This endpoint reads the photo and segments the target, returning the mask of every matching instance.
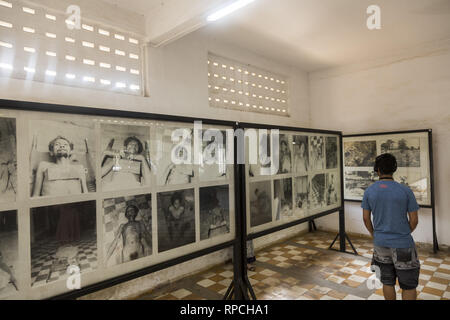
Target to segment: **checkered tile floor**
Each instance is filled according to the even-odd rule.
[[[59,246],[58,241],[47,241],[43,242],[39,242],[34,245],[32,249],[32,261],[31,280],[32,286],[37,286],[67,278],[66,270],[62,271],[53,271],[50,278],[48,277],[53,261],[54,261],[52,257],[56,252]],[[85,238],[76,243],[71,244],[79,248],[78,261],[82,273],[91,271],[97,268],[97,246],[96,237],[92,237],[88,238]]]
[[[370,270],[373,247],[370,239],[355,237],[350,237],[360,256],[327,250],[335,235],[327,232],[316,232],[291,239],[285,242],[265,249],[257,253],[256,271],[248,271],[248,276],[258,300],[373,300],[384,299],[382,290],[375,287],[375,276]],[[189,277],[139,297],[138,299],[161,300],[203,300],[222,299],[233,277],[232,264],[216,267],[204,273]],[[433,254],[431,246],[425,245],[418,245],[418,251],[421,264],[420,286],[418,288],[418,299],[425,300],[450,300],[450,249],[442,245],[439,254]],[[397,286],[398,299],[401,299],[401,289]]]

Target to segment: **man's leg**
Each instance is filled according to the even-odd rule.
[[[396,249],[395,263],[396,271],[401,289],[402,289],[402,300],[417,300],[417,292],[416,290],[419,284],[420,266],[420,262],[417,256],[416,247],[405,249]]]
[[[383,285],[383,293],[386,300],[396,300],[396,295],[395,286],[397,278],[395,267],[393,262],[391,249],[382,247],[374,246],[374,256],[372,262],[372,271],[376,272],[377,276]]]
[[[416,289],[412,289],[414,290],[402,290],[402,300],[416,300],[417,298],[417,293]]]
[[[387,300],[396,300],[396,293],[395,286],[393,286],[383,285],[383,293],[386,301]]]
[[[418,287],[420,268],[415,269],[407,270],[397,270],[400,286],[402,290],[402,300],[417,300],[417,292],[416,288]]]

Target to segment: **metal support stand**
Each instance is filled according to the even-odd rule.
[[[224,297],[224,300],[244,300],[257,299],[247,275],[247,232],[246,209],[246,203],[245,168],[243,161],[238,161],[237,157],[239,154],[244,155],[244,149],[243,138],[238,140],[235,136],[235,161],[236,165],[235,174],[235,200],[237,204],[236,213],[236,239],[233,252],[234,278],[227,291]],[[237,124],[235,128],[239,128],[239,124]]]
[[[350,239],[346,233],[345,234],[344,242],[345,244],[345,239],[348,241],[353,251],[353,253],[351,252],[347,252],[344,245],[344,250],[341,249],[341,250],[334,249],[333,247],[338,238],[340,238],[340,234],[338,234],[332,243],[329,248],[331,250],[343,252],[356,255],[359,255],[357,251],[353,245]],[[342,246],[341,247],[342,249]]]
[[[257,299],[251,284],[249,281],[247,273],[247,265],[246,250],[247,246],[245,240],[243,245],[238,239],[235,243],[233,251],[234,278],[227,290],[224,296],[223,300],[257,300]]]
[[[433,241],[433,251],[435,255],[439,250],[440,251],[437,237],[436,226],[435,194],[434,185],[434,168],[433,147],[432,131],[430,128],[429,133],[429,148],[430,160],[429,158],[430,164],[430,179],[431,195],[432,217]]]
[[[345,212],[342,208],[339,212],[339,232],[332,243],[329,248],[330,250],[339,251],[345,253],[353,254],[355,255],[359,255],[357,251],[353,245],[350,239],[345,230]],[[340,250],[334,249],[333,247],[336,242],[339,237],[340,243]],[[347,252],[346,249],[346,240],[348,241],[353,251],[353,253],[351,252]]]
[[[244,280],[238,280],[234,279],[231,283],[227,290],[223,299],[224,300],[237,300],[251,300],[257,300],[256,296],[250,282],[249,281],[247,275],[246,275]],[[237,292],[235,289],[237,287]],[[237,286],[234,284],[237,283]]]
[[[313,232],[317,231],[317,226],[316,228],[315,220],[310,220],[309,222],[308,220],[309,231],[310,233]]]

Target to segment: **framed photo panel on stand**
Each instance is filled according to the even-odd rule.
[[[74,298],[232,246],[236,236],[234,157],[234,122],[56,105],[0,100],[0,299],[25,299]],[[77,278],[82,289],[76,290]]]
[[[341,133],[331,131],[259,125],[253,124],[240,124],[245,129],[246,143],[246,163],[245,177],[246,185],[247,231],[251,239],[301,223],[310,221],[320,216],[337,212],[342,209],[343,201],[341,190],[342,172],[340,153]]]

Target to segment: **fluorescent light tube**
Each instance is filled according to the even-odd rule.
[[[255,1],[256,0],[238,0],[227,6],[210,15],[207,17],[207,21],[211,22],[216,21],[240,9]]]

